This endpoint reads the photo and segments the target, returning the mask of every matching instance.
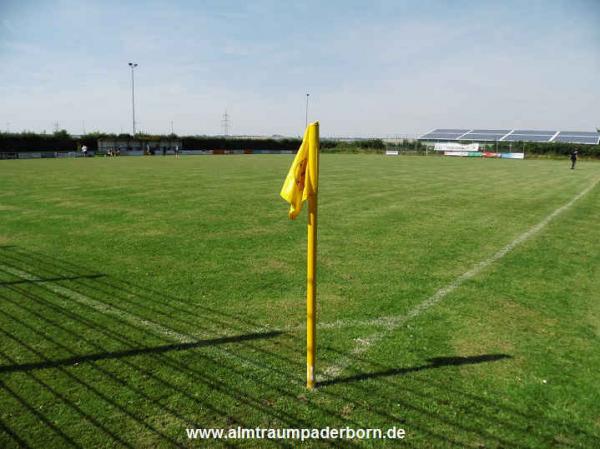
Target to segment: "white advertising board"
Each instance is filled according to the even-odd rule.
[[[502,158],[515,159],[524,159],[524,153],[502,153]]]
[[[469,157],[469,152],[467,151],[446,151],[445,150],[444,155],[449,156]]]

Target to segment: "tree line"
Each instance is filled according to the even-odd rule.
[[[255,138],[212,136],[189,136],[136,134],[135,137],[129,134],[114,134],[95,132],[79,136],[70,135],[66,130],[60,130],[50,134],[29,132],[13,133],[0,132],[0,152],[67,152],[78,151],[85,144],[90,152],[97,151],[99,139],[111,139],[123,142],[133,141],[150,142],[173,139],[179,140],[183,150],[269,150],[296,151],[301,143],[301,138]],[[426,152],[429,147],[423,142],[411,140],[401,140],[396,143],[387,143],[379,139],[341,140],[322,138],[321,147],[323,153],[382,153],[389,149],[397,150],[402,153],[411,154],[421,154]],[[481,150],[503,152],[524,152],[528,155],[553,156],[564,156],[577,149],[581,156],[600,158],[600,145],[575,144],[558,142],[554,143],[522,142],[496,142],[480,145]]]

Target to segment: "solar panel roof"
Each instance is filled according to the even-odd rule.
[[[536,136],[546,135],[553,136],[558,131],[537,130],[514,130],[513,134],[528,135],[538,135]]]
[[[555,142],[573,143],[590,144],[598,144],[599,138],[597,135],[596,137],[590,136],[565,136],[559,135],[552,141]]]
[[[507,134],[505,132],[497,134],[487,133],[481,133],[471,132],[473,133],[468,133],[464,135],[459,139],[462,140],[483,140],[492,141],[499,140],[504,136]]]
[[[504,137],[502,140],[507,141],[538,142],[549,142],[552,137],[553,137],[555,133],[551,135],[542,135],[522,134],[518,134],[514,133]]]
[[[463,135],[465,133],[463,132],[456,132],[450,133],[446,132],[446,133],[439,132],[436,130],[422,136],[422,139],[444,139],[453,140]]]
[[[470,133],[489,134],[501,134],[503,135],[509,133],[511,130],[487,129],[475,129],[470,131]]]
[[[585,136],[600,137],[600,133],[596,132],[575,131],[560,131],[559,137],[560,136]]]
[[[438,128],[423,135],[418,140],[466,141],[504,141],[515,142],[519,141],[528,142],[557,142],[591,144],[600,144],[600,133],[596,132],[582,131],[567,131],[533,130],[473,129],[464,129]]]

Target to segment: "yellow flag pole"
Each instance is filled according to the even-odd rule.
[[[313,389],[315,385],[316,329],[316,265],[317,243],[317,198],[318,168],[319,146],[319,132],[318,123],[316,123],[309,132],[309,152],[308,163],[311,164],[310,171],[313,178],[307,181],[312,183],[315,188],[308,196],[308,227],[307,250],[307,389]]]
[[[308,199],[309,210],[308,221],[308,240],[307,263],[307,389],[313,389],[315,385],[315,378],[314,374],[315,370],[316,334],[316,252],[317,230],[317,195],[311,196]]]

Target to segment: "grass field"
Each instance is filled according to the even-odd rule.
[[[305,390],[305,212],[295,222],[288,221],[286,204],[277,196],[292,156],[234,156],[0,161],[0,448],[13,447],[297,447],[297,441],[239,440],[187,440],[186,427],[304,427],[405,428],[405,440],[308,441],[303,447],[532,448],[600,448],[600,183],[572,203],[573,199],[600,179],[600,163],[582,163],[572,172],[567,161],[522,161],[352,155],[321,156],[318,295],[319,317],[317,371],[322,384],[312,393]],[[532,230],[523,241],[514,239]]]

